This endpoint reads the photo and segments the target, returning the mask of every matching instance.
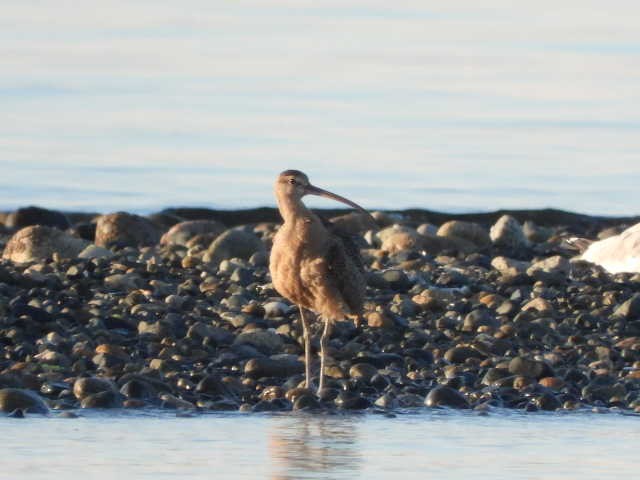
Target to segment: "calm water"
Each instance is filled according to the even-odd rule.
[[[230,2],[149,0],[88,2],[3,0],[0,21],[0,210],[33,203],[56,208],[147,211],[172,204],[229,207],[272,205],[271,181],[279,170],[293,167],[307,171],[317,184],[345,193],[366,206],[398,209],[413,206],[452,211],[551,206],[600,214],[640,214],[640,56],[639,1],[621,0],[605,5],[599,0],[516,2],[502,0],[445,2],[369,0],[235,0]]]
[[[487,416],[449,412],[407,414],[389,418],[373,415],[294,415],[274,416],[252,415],[208,415],[189,418],[178,418],[165,414],[118,413],[109,415],[93,413],[78,419],[46,419],[33,416],[23,420],[3,418],[0,423],[4,438],[1,478],[26,480],[59,478],[108,479],[118,478],[189,479],[237,478],[256,479],[386,479],[393,478],[502,479],[609,479],[632,478],[637,472],[637,446],[640,439],[639,418],[612,414],[524,414],[504,412]]]

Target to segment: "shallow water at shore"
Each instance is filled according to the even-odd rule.
[[[369,414],[348,415],[272,414],[215,414],[181,418],[166,412],[117,412],[81,411],[78,419],[30,417],[23,419],[2,419],[2,429],[7,440],[3,460],[2,478],[77,478],[108,479],[113,477],[168,479],[250,478],[295,479],[410,478],[491,479],[502,478],[525,479],[582,479],[623,478],[635,472],[636,445],[640,439],[637,416],[583,412],[563,414],[528,414],[498,411],[482,417],[477,414],[435,410],[424,413],[399,414],[393,418]]]

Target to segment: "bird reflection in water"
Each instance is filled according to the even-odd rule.
[[[318,416],[297,416],[295,417],[283,417],[273,422],[269,436],[269,452],[273,469],[272,480],[283,480],[352,477],[361,467],[362,459],[358,444],[356,419],[351,419],[341,416],[330,417]]]

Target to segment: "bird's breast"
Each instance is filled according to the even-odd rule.
[[[327,274],[325,259],[327,247],[314,236],[315,232],[312,224],[301,225],[296,223],[296,229],[285,224],[277,233],[274,240],[270,258],[270,271],[274,287],[281,295],[293,302],[304,307],[313,309],[317,296],[315,292],[318,286],[324,282]]]

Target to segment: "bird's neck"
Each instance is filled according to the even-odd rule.
[[[285,223],[292,223],[297,220],[310,219],[313,215],[311,211],[305,206],[301,199],[281,196],[278,196],[277,201],[280,213]]]

